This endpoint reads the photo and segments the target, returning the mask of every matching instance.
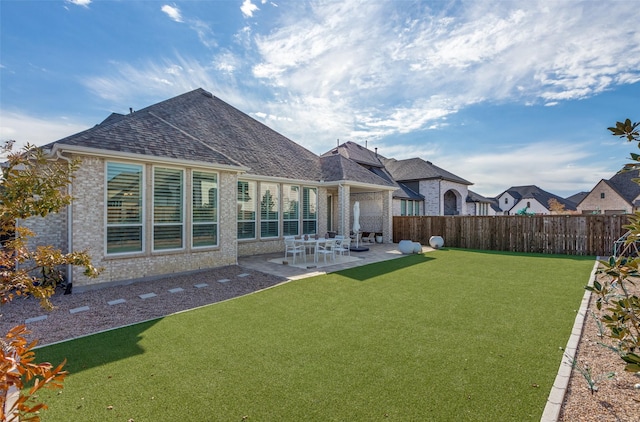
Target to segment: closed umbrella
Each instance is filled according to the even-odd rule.
[[[356,249],[358,246],[359,235],[358,234],[360,230],[360,221],[359,223],[360,215],[360,208],[359,201],[354,202],[353,215],[354,220],[353,223],[353,227],[352,229],[356,237]]]

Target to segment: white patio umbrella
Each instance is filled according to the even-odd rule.
[[[353,226],[352,231],[354,232],[356,239],[356,249],[359,245],[358,244],[359,236],[358,234],[360,230],[360,225],[359,221],[360,217],[360,208],[359,201],[355,201],[353,211]]]

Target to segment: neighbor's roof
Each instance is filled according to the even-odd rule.
[[[580,192],[566,198],[565,199],[576,204],[579,204],[584,198],[588,196],[590,192]]]
[[[626,200],[631,204],[640,194],[640,185],[633,180],[640,178],[640,170],[633,170],[629,171],[621,171],[608,180],[603,181],[612,188]]]
[[[576,205],[575,203],[543,190],[535,185],[528,185],[524,186],[515,186],[508,189],[500,195],[507,193],[517,200],[520,200],[529,198],[534,199],[547,208],[548,208],[548,201],[553,198],[557,200],[560,204],[564,205],[566,210],[576,210]]]
[[[414,158],[402,160],[390,159],[382,158],[382,162],[386,168],[396,181],[426,180],[431,179],[441,179],[467,185],[472,185],[472,183],[456,175],[434,165],[430,161],[426,161],[420,158]]]

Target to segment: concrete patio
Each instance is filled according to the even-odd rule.
[[[284,252],[250,256],[238,257],[238,264],[242,267],[287,278],[291,280],[309,277],[343,270],[382,261],[399,258],[405,256],[398,250],[398,244],[394,243],[376,244],[366,243],[362,245],[368,247],[369,251],[359,252],[351,252],[351,257],[357,258],[357,260],[342,263],[338,262],[325,264],[322,262],[317,263],[309,262],[306,268],[303,267],[271,262],[273,260],[279,260],[284,258]],[[423,246],[422,252],[428,252],[434,250],[427,246]],[[291,262],[291,257],[287,260]]]

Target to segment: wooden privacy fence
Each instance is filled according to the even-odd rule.
[[[393,217],[393,241],[397,243],[401,240],[408,239],[428,245],[430,236],[442,236],[446,247],[454,247],[487,250],[595,256],[608,256],[612,254],[613,245],[627,230],[623,226],[628,224],[628,215],[537,215],[535,216],[429,216]]]

